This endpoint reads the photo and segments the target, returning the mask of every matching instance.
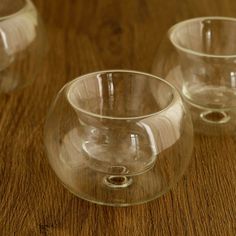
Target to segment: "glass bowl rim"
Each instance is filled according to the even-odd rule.
[[[224,59],[231,58],[236,58],[236,53],[234,54],[209,54],[193,50],[179,45],[172,37],[173,32],[177,32],[175,31],[186,24],[193,22],[200,22],[204,20],[216,20],[227,21],[231,21],[236,23],[236,18],[232,17],[220,16],[206,16],[202,17],[198,17],[189,19],[179,22],[175,24],[171,27],[170,28],[167,33],[169,39],[174,46],[181,51],[185,52],[186,53],[192,54],[196,56],[214,58],[226,58]]]
[[[24,2],[23,6],[16,11],[8,15],[1,16],[0,14],[0,22],[14,17],[21,14],[23,12],[30,6],[34,6],[31,0],[23,0]]]
[[[85,74],[78,77],[68,83],[65,84],[59,92],[59,94],[63,92],[65,89],[66,93],[66,97],[71,106],[76,110],[82,113],[92,117],[104,119],[117,120],[138,120],[154,116],[161,113],[166,110],[170,108],[175,102],[176,101],[176,97],[180,97],[179,98],[183,104],[183,102],[181,96],[178,90],[171,84],[167,81],[157,76],[147,73],[134,70],[114,69],[112,70],[103,70]],[[128,73],[146,76],[147,77],[158,80],[163,83],[167,85],[171,90],[173,96],[170,102],[162,109],[156,112],[153,112],[149,114],[138,116],[134,116],[118,117],[114,116],[100,115],[96,113],[92,112],[86,110],[73,105],[70,101],[69,94],[69,90],[71,90],[66,88],[68,87],[74,83],[82,79],[86,79],[88,76],[92,76],[97,75],[103,73]]]

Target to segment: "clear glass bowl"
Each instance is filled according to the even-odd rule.
[[[193,142],[193,130],[190,116],[184,106],[180,95],[173,86],[159,78],[152,75],[134,71],[110,70],[84,75],[68,83],[61,89],[51,107],[45,126],[45,143],[50,164],[55,172],[66,188],[79,197],[95,203],[118,206],[124,206],[146,202],[156,198],[170,189],[182,176],[190,160]]]
[[[39,71],[42,64],[43,56],[46,51],[46,41],[43,27],[36,8],[30,0],[1,0],[0,7],[0,93],[7,93],[15,89],[23,87],[33,81]]]
[[[153,65],[153,73],[162,77],[177,87],[182,94],[191,111],[195,130],[201,133],[208,134],[236,134],[236,46],[235,42],[236,32],[236,19],[224,17],[202,17],[188,20],[179,23],[175,25],[169,30],[160,47]]]

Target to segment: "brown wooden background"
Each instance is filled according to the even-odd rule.
[[[173,190],[162,197],[148,204],[125,208],[114,208],[95,205],[79,199],[67,191],[59,182],[49,166],[44,150],[42,129],[49,106],[54,96],[64,83],[82,74],[102,69],[115,68],[134,69],[149,72],[157,48],[162,37],[169,27],[178,21],[192,17],[210,15],[236,16],[236,0],[230,0],[81,0],[34,0],[45,22],[50,43],[50,52],[46,59],[43,69],[34,84],[21,91],[8,95],[1,95],[0,100],[0,235],[53,235],[57,236],[78,235],[138,235],[236,235],[236,147],[234,138],[226,137],[212,137],[196,136],[194,153],[191,165],[185,176]]]

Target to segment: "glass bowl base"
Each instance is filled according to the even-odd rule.
[[[227,135],[232,136],[236,135],[236,110],[230,109],[232,110],[212,110],[197,106],[195,106],[187,102],[186,102],[191,113],[194,129],[195,132],[201,134],[209,136]]]
[[[158,174],[155,170],[151,170],[142,174],[133,176],[113,176],[107,175],[103,173],[95,171],[89,168],[85,168],[75,173],[71,172],[69,174],[67,183],[63,182],[63,185],[71,192],[78,197],[85,200],[101,205],[116,206],[120,207],[141,204],[153,200],[159,197],[169,190],[174,184],[167,185],[164,181]]]
[[[227,112],[221,111],[205,111],[201,113],[200,116],[203,121],[206,122],[213,124],[224,124],[229,122],[231,118]]]
[[[112,188],[126,188],[130,186],[133,182],[133,179],[131,177],[123,176],[106,176],[105,178],[104,176],[104,181],[103,181],[106,186]]]

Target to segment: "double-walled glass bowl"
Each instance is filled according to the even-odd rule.
[[[36,9],[32,2],[29,0],[1,0],[0,3],[0,93],[7,93],[18,88],[24,87],[34,80],[41,68],[43,57],[46,51],[46,41],[44,32],[40,18]]]
[[[153,73],[162,77],[177,87],[182,94],[191,111],[194,127],[197,132],[216,135],[221,134],[226,134],[235,135],[236,131],[236,45],[235,41],[236,35],[236,18],[222,17],[217,17],[203,17],[190,19],[179,23],[170,28],[167,35],[164,38],[157,53],[156,59],[153,65]]]
[[[179,179],[183,174],[190,160],[193,142],[193,135],[191,119],[184,106],[180,95],[173,86],[159,78],[148,74],[133,71],[111,70],[84,75],[66,84],[60,91],[51,107],[45,127],[45,143],[50,164],[65,187],[78,196],[84,199],[101,204],[120,206],[142,203],[154,199],[169,190]]]

